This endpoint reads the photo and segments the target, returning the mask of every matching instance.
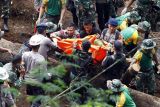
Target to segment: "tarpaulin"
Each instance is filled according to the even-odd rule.
[[[110,46],[109,43],[105,42],[100,41],[102,40],[97,39],[96,35],[91,35],[87,36],[84,38],[65,39],[57,40],[57,46],[61,49],[67,54],[72,54],[72,53],[74,49],[74,48],[82,50],[81,49],[82,41],[87,40],[89,40],[91,44],[91,49],[90,47],[89,52],[93,53],[92,54],[92,58],[96,61],[101,62],[105,57],[106,56],[108,47]]]

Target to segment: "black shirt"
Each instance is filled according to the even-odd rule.
[[[81,30],[80,33],[80,38],[83,38],[89,35],[93,35],[98,33],[99,35],[101,33],[100,30],[94,27],[95,28],[93,28],[91,33],[87,34],[85,30]]]

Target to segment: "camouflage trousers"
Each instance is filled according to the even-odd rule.
[[[146,89],[148,93],[149,94],[154,95],[155,89],[155,84],[156,86],[155,81],[155,77],[154,70],[152,69],[144,73],[143,71],[141,74],[139,74],[137,81],[137,90],[144,92],[145,90]]]
[[[87,19],[91,20],[93,23],[96,23],[96,18],[97,16],[95,11],[93,10],[85,10],[83,11],[77,11],[78,23],[79,28],[82,28],[83,24],[83,22]]]
[[[1,10],[1,18],[5,19],[3,18],[9,18],[10,10],[10,8],[11,0],[0,0],[0,4],[2,12]]]

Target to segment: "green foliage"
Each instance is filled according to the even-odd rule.
[[[3,91],[2,92],[6,94],[11,93],[14,97],[15,98],[19,97],[21,95],[19,91],[15,88],[5,88],[1,90]]]
[[[68,63],[64,63],[50,69],[46,72],[38,70],[35,69],[30,75],[30,79],[26,79],[25,84],[29,84],[33,86],[37,86],[42,88],[45,92],[45,95],[31,96],[28,97],[28,100],[33,102],[39,100],[41,101],[42,105],[42,107],[50,106],[53,107],[60,107],[61,99],[62,98],[64,98],[66,100],[70,107],[111,107],[111,106],[107,104],[108,100],[108,97],[112,92],[105,90],[101,89],[97,89],[92,86],[88,81],[86,77],[81,77],[71,81],[71,83],[67,86],[63,79],[66,74],[66,66],[76,66],[76,65]],[[79,89],[84,89],[86,90],[85,93],[87,95],[85,103],[81,104],[81,99],[82,95],[77,90],[81,90]],[[44,80],[51,80],[46,82],[45,82],[42,80],[46,79]],[[60,94],[63,93],[62,95]],[[58,98],[57,96],[58,94]]]

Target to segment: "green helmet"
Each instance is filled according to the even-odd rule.
[[[150,23],[146,21],[141,21],[143,22],[139,22],[138,25],[139,29],[144,30],[142,31],[147,31],[151,29],[151,24]]]
[[[47,22],[45,23],[47,27],[46,32],[47,33],[52,33],[56,31],[57,29],[57,25],[51,22]]]
[[[138,13],[137,11],[132,11],[131,13],[130,11],[130,16],[127,18],[130,20],[138,21],[142,18],[141,17]]]
[[[151,49],[155,47],[156,46],[156,42],[155,42],[151,39],[146,39],[144,40],[143,41],[141,47],[141,48],[146,49]]]
[[[116,79],[113,79],[112,82],[111,87],[110,87],[113,92],[120,92],[124,91],[124,89],[123,85],[120,80]]]

